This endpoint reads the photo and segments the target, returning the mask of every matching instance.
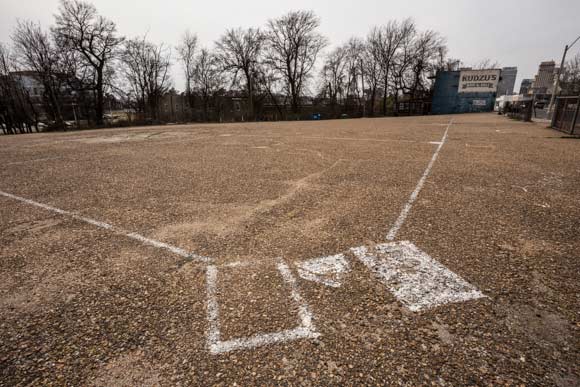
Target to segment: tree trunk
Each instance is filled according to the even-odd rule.
[[[395,117],[396,116],[398,116],[398,90],[397,83],[395,83],[394,103],[394,109],[393,109]]]
[[[376,91],[376,86],[373,86],[372,88],[370,104],[370,116],[373,117],[374,117],[375,113],[375,109]]]
[[[104,115],[104,101],[103,78],[103,68],[101,67],[97,69],[96,98],[95,114],[96,116],[96,125],[101,127],[104,123],[103,117]]]
[[[253,92],[254,92],[253,88],[253,84],[251,75],[247,72],[246,71],[246,75],[248,94],[248,113],[249,120],[253,121],[255,120],[254,113],[254,107]]]
[[[299,111],[299,98],[298,91],[297,91],[295,83],[293,81],[289,81],[290,85],[291,102],[292,112],[296,115]]]
[[[53,108],[52,108],[54,115],[55,123],[58,128],[64,128],[64,121],[62,116],[60,104],[56,97],[53,85],[47,85],[48,87],[49,96],[50,104],[51,104]]]
[[[269,86],[267,89],[267,90],[271,100],[274,104],[281,118],[284,116],[282,109],[277,100],[273,94]]]
[[[208,113],[209,107],[209,97],[207,96],[205,96],[203,97],[204,101],[204,121],[207,122],[209,121],[209,116],[208,118],[209,112]]]
[[[361,96],[362,100],[359,102],[362,107],[361,117],[365,117],[366,101],[365,89],[364,76],[364,68],[361,59],[360,64],[361,62],[361,82],[362,92]]]
[[[387,114],[387,106],[388,86],[388,71],[386,75],[385,74],[384,84],[384,88],[382,104],[382,110],[383,116],[386,116]]]

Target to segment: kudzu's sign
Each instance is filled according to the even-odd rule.
[[[491,69],[493,70],[462,70],[460,73],[460,79],[458,92],[461,93],[484,92],[496,92],[500,76],[501,70]]]

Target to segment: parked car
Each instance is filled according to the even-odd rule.
[[[544,101],[536,101],[534,105],[535,108],[539,109],[543,109],[545,108],[546,102]]]

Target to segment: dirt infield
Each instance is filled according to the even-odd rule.
[[[293,385],[580,386],[580,142],[536,124],[515,122],[492,114],[326,121],[170,126],[0,137],[0,311],[0,385],[87,385],[110,386],[205,385]]]

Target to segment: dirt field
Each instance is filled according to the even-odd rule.
[[[173,126],[0,137],[0,318],[0,385],[94,385],[98,386],[225,385],[579,386],[580,378],[580,142],[536,124],[514,122],[492,114],[327,121]]]

